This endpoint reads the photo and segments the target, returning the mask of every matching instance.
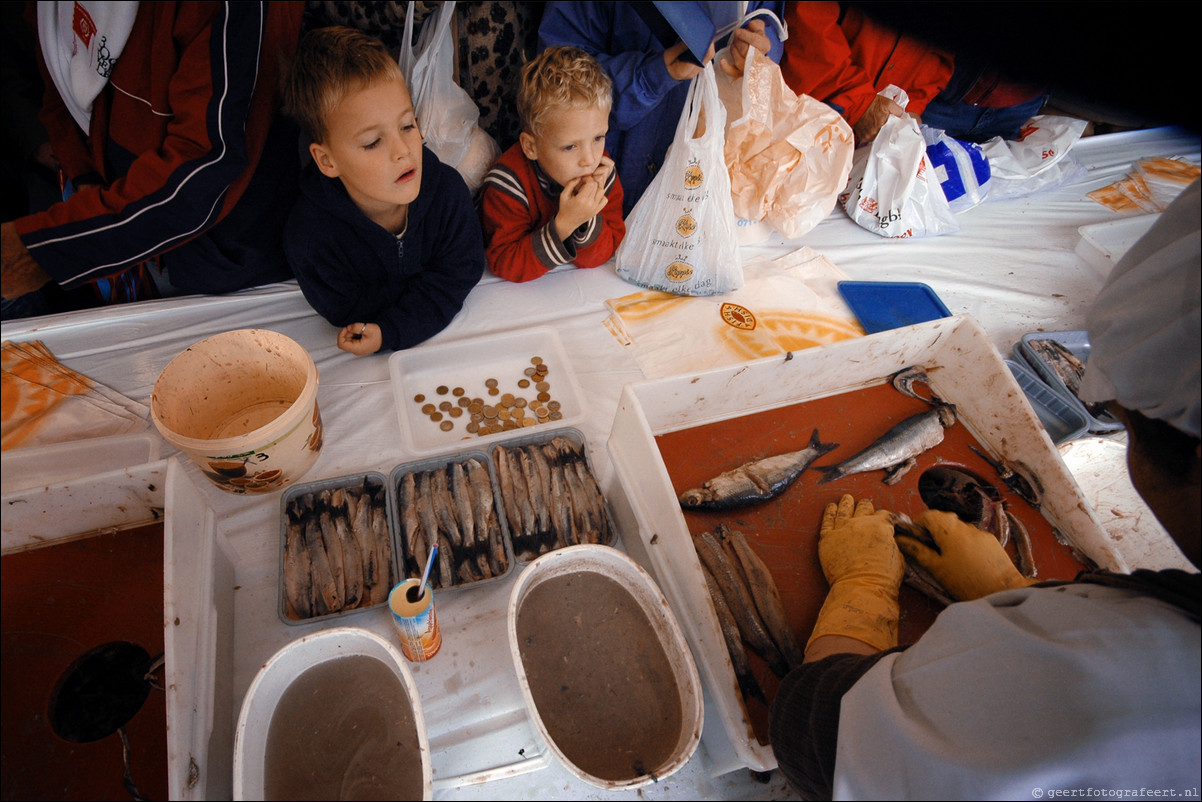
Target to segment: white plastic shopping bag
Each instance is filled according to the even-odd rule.
[[[485,176],[501,153],[494,139],[478,125],[480,111],[472,99],[454,80],[454,42],[450,33],[455,2],[445,2],[424,21],[418,43],[413,42],[414,1],[409,3],[399,62],[415,107],[418,125],[426,144],[444,163],[456,168],[474,194],[482,184]]]
[[[907,114],[888,118],[871,144],[857,149],[854,157],[847,190],[840,198],[845,211],[857,224],[883,237],[902,238],[939,235],[960,229],[926,156],[926,144],[916,120]],[[909,99],[903,89],[891,85],[880,93],[906,108]]]
[[[662,166],[626,220],[626,234],[616,254],[616,270],[620,277],[640,286],[681,295],[714,295],[737,290],[744,284],[729,179],[723,156],[725,115],[718,93],[712,62],[692,82],[680,121]]]
[[[990,164],[993,186],[990,197],[996,199],[1019,197],[1059,186],[1086,174],[1085,168],[1070,155],[1071,148],[1079,140],[1088,124],[1085,120],[1053,115],[1039,115],[1030,119],[1021,129],[1018,140],[1007,140],[997,137],[982,143],[981,147]]]

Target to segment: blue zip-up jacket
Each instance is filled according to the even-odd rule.
[[[482,276],[486,264],[482,233],[469,190],[458,172],[439,161],[428,148],[423,147],[422,184],[417,198],[409,205],[407,229],[399,238],[369,219],[353,202],[339,179],[323,176],[311,161],[303,169],[300,182],[301,194],[285,228],[285,252],[307,300],[321,316],[338,328],[357,322],[375,322],[382,329],[383,349],[398,350],[415,346],[443,330],[459,312],[467,295]]]
[[[582,48],[602,64],[614,82],[614,94],[605,149],[616,162],[619,179],[624,191],[624,213],[628,215],[662,164],[683,110],[690,82],[671,79],[663,59],[664,48],[629,2],[548,2],[539,29],[539,50],[556,45],[570,45]],[[779,64],[783,51],[775,26],[769,23],[765,31],[772,44],[768,56]],[[747,10],[768,9],[784,20],[784,2],[753,2],[747,2]]]

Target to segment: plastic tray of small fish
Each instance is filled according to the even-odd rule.
[[[513,547],[502,515],[488,455],[484,451],[473,450],[402,464],[391,470],[390,479],[394,494],[394,528],[398,534],[402,578],[420,577],[435,542],[439,548],[430,572],[430,585],[443,590],[480,585],[506,576],[513,567]]]
[[[1089,431],[1097,433],[1104,433],[1122,430],[1125,425],[1098,405],[1083,403],[1076,394],[1091,350],[1087,332],[1080,330],[1053,332],[1034,332],[1024,335],[1014,349],[1016,356],[1033,369],[1039,377],[1055,390],[1069,398],[1080,408],[1087,418]]]
[[[292,486],[281,498],[280,580],[279,615],[285,624],[302,624],[385,605],[399,574],[394,537],[388,519],[387,478],[380,472],[367,472]]]
[[[585,437],[578,429],[564,428],[515,438],[494,445],[490,452],[498,480],[502,510],[507,520],[514,550],[520,562],[528,562],[547,552],[570,545],[585,544],[613,545],[618,533],[592,467]]]

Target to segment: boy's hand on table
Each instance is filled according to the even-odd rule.
[[[342,328],[338,335],[337,344],[339,349],[349,352],[357,356],[367,355],[375,353],[382,347],[382,332],[378,324],[366,323],[354,323]]]
[[[556,233],[562,241],[567,239],[576,229],[596,216],[604,209],[608,201],[603,184],[597,180],[595,174],[574,179],[567,184],[560,196],[559,209],[555,219]]]

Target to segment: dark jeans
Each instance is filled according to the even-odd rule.
[[[1031,100],[1011,107],[989,108],[975,106],[962,102],[949,102],[938,97],[930,101],[921,116],[922,122],[929,127],[941,129],[954,138],[966,141],[980,143],[999,136],[1007,140],[1017,139],[1022,126],[1033,116],[1039,113],[1046,99],[1047,95],[1041,95]]]

